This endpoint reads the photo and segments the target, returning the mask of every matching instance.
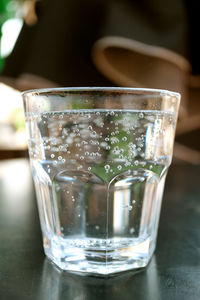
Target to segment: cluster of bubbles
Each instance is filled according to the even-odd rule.
[[[157,112],[144,112],[115,110],[111,111],[93,111],[77,111],[67,112],[43,113],[38,119],[30,121],[34,123],[32,126],[35,130],[34,136],[38,136],[30,139],[29,144],[30,154],[31,158],[51,161],[56,167],[70,163],[79,170],[84,170],[91,171],[93,165],[97,165],[104,164],[105,173],[122,172],[124,167],[128,167],[132,168],[140,166],[144,168],[148,160],[155,161],[159,158],[161,146],[156,144],[161,134],[164,136],[165,130],[170,123],[172,126],[175,121],[171,115]],[[156,151],[158,152],[156,159],[155,158]],[[116,166],[113,171],[113,165]]]

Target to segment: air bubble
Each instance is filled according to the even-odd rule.
[[[106,136],[105,141],[109,141],[109,138],[107,137]]]
[[[106,142],[101,142],[100,146],[104,148],[108,145],[107,144]],[[99,148],[99,150],[100,150],[100,149]]]
[[[144,118],[144,114],[143,113],[139,113],[139,118],[142,118],[140,119]]]
[[[62,160],[62,156],[58,156],[58,159],[59,161]]]
[[[68,133],[68,129],[64,128],[62,132],[64,134],[62,135],[67,135]]]
[[[91,171],[91,167],[88,167],[88,171]]]
[[[121,167],[123,166],[119,165],[117,166],[118,170],[121,170],[123,168]]]
[[[134,163],[135,166],[138,166],[139,162],[136,160]]]
[[[126,209],[127,208],[130,212],[132,210],[133,206],[131,205],[124,205],[123,208]]]
[[[51,154],[51,158],[54,158],[56,156],[53,154]]]
[[[111,144],[118,143],[119,143],[119,139],[116,137],[112,137],[111,140]]]
[[[110,169],[110,165],[105,165],[104,167],[107,173]]]
[[[83,160],[84,160],[84,156],[80,156],[80,159]]]
[[[127,141],[127,137],[123,137],[122,140],[123,141]]]

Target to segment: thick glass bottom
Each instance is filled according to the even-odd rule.
[[[50,240],[45,239],[44,247],[46,255],[60,268],[71,272],[81,272],[101,276],[109,275],[120,272],[144,267],[147,265],[155,249],[155,243],[151,242],[149,237],[141,241],[131,239],[117,238],[119,239],[97,240],[89,239],[81,241],[82,240],[66,240],[62,239],[62,241],[56,237]]]

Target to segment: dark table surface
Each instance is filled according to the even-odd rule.
[[[130,271],[113,277],[99,278],[78,275],[61,272],[46,259],[43,252],[41,235],[35,198],[28,161],[24,159],[18,159],[0,162],[0,300],[8,299],[31,300],[56,300],[60,299],[71,300],[83,300],[87,299],[98,300],[110,299],[137,300],[143,299],[154,300],[160,299],[171,300],[181,299],[194,300],[200,299],[200,166],[180,165],[173,165],[168,174],[162,207],[156,252],[147,268],[137,272]]]

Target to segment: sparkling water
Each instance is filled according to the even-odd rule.
[[[38,114],[34,113],[27,113],[26,117],[28,133],[29,149],[38,202],[42,232],[43,230],[45,253],[63,269],[75,271],[80,270],[102,274],[107,274],[146,265],[155,248],[155,244],[164,182],[171,159],[176,120],[176,113],[157,111],[113,110],[93,109],[95,110],[78,110],[47,112]]]

